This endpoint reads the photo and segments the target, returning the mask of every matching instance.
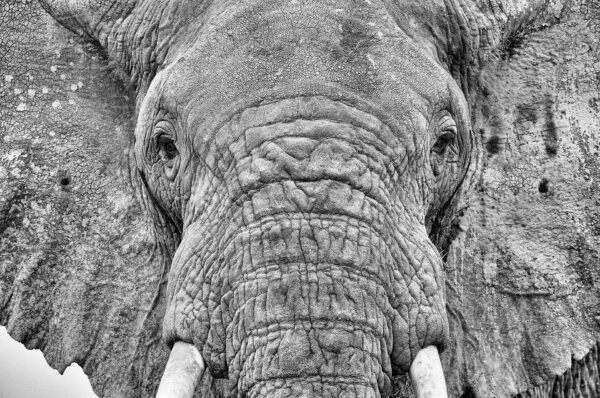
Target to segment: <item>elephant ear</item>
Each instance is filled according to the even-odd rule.
[[[170,50],[174,49],[176,39],[186,31],[187,21],[203,12],[205,1],[198,5],[191,2],[177,2],[165,0],[128,0],[124,1],[106,0],[40,0],[41,6],[61,24],[79,36],[98,45],[106,55],[112,67],[121,74],[121,79],[134,91],[143,93],[167,57]]]
[[[508,20],[505,36],[496,51],[488,53],[486,64],[477,79],[478,90],[473,93],[473,115],[475,131],[481,137],[480,178],[465,205],[470,208],[461,222],[462,234],[453,242],[446,260],[447,298],[452,343],[443,356],[451,396],[478,397],[509,397],[520,393],[524,397],[596,396],[600,394],[598,355],[600,335],[600,203],[598,194],[600,179],[600,2],[590,1],[564,8],[543,23],[524,24]]]
[[[156,247],[151,225],[139,204],[142,193],[134,175],[132,153],[133,104],[130,95],[114,77],[103,55],[60,26],[34,2],[12,2],[0,11],[0,289],[0,324],[6,325],[11,336],[31,349],[41,349],[50,365],[62,372],[72,362],[78,363],[90,377],[93,388],[99,396],[115,397],[152,396],[169,353],[160,338],[163,311],[164,264]]]
[[[400,28],[423,48],[428,49],[434,58],[446,67],[462,89],[468,99],[472,99],[471,94],[477,90],[477,72],[488,63],[496,50],[510,46],[510,40],[516,36],[520,36],[556,20],[556,15],[562,11],[564,0],[550,3],[546,0],[383,0]]]
[[[170,255],[156,235],[157,214],[147,214],[143,207],[148,201],[135,165],[133,146],[134,135],[135,93],[123,85],[122,74],[114,64],[116,53],[89,41],[94,23],[103,23],[92,14],[78,15],[77,11],[55,2],[53,12],[74,31],[76,25],[86,30],[84,35],[75,35],[63,28],[36,2],[12,2],[0,12],[0,325],[5,325],[10,335],[31,349],[41,349],[50,365],[62,372],[74,361],[89,375],[93,390],[101,397],[154,397],[170,350],[162,341],[162,320],[164,315],[167,262]],[[206,373],[200,389],[206,397],[214,396],[214,389],[224,389]],[[64,3],[95,7],[90,3],[69,1]]]

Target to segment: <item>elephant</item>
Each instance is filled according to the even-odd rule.
[[[600,173],[597,144],[600,116],[592,87],[598,83],[600,7],[595,1],[489,0],[294,0],[188,1],[42,0],[8,3],[0,14],[5,22],[30,20],[40,28],[26,34],[11,24],[11,38],[0,45],[18,58],[2,63],[6,113],[2,177],[11,188],[2,193],[2,251],[8,255],[0,268],[0,320],[15,338],[45,351],[52,365],[63,370],[73,360],[82,364],[100,396],[380,397],[412,395],[422,397],[594,396],[600,393],[599,348],[600,262],[600,205],[594,195]],[[526,215],[537,207],[554,211],[551,223]],[[577,175],[575,186],[555,168]],[[554,119],[563,107],[566,116],[560,124]],[[568,236],[554,238],[559,224]],[[569,163],[582,158],[576,170]],[[510,216],[510,225],[497,221]]]

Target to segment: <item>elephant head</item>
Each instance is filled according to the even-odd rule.
[[[45,0],[41,4],[57,21],[101,48],[134,97],[135,118],[134,151],[135,181],[152,224],[165,282],[159,290],[162,340],[173,350],[158,394],[191,397],[205,367],[215,379],[229,379],[228,394],[251,397],[316,396],[389,396],[395,376],[410,373],[418,396],[446,396],[438,352],[452,345],[447,311],[444,257],[457,233],[458,202],[470,188],[477,165],[478,138],[472,130],[474,103],[479,93],[472,75],[511,30],[510,23],[533,20],[545,2],[494,1],[506,11],[494,11],[477,1],[315,0],[161,1]]]
[[[405,5],[382,1],[281,1],[207,2],[200,5],[159,2],[91,4],[87,12],[77,3],[47,2],[57,20],[98,40],[117,59],[121,59],[138,96],[134,155],[160,241],[169,255],[167,301],[162,334],[167,344],[188,343],[197,349],[214,378],[229,378],[240,396],[290,396],[302,391],[312,396],[374,396],[390,394],[393,375],[407,373],[423,349],[443,349],[448,340],[448,323],[445,309],[443,264],[440,253],[444,220],[452,216],[452,204],[468,171],[473,146],[467,101],[437,52],[440,44],[404,26]],[[435,354],[432,363],[442,370]]]

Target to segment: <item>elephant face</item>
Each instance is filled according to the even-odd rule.
[[[39,0],[50,16],[35,2],[16,2],[0,11],[0,26],[10,26],[0,88],[3,130],[0,178],[14,189],[0,192],[0,252],[10,260],[0,259],[0,321],[17,340],[44,350],[51,365],[62,370],[74,360],[82,365],[100,396],[154,396],[164,370],[161,388],[185,389],[190,398],[205,364],[208,371],[195,396],[217,391],[227,396],[395,396],[408,371],[419,395],[444,396],[438,350],[446,349],[442,358],[450,396],[507,397],[540,384],[527,394],[538,396],[544,388],[584,391],[578,375],[594,384],[595,353],[553,387],[553,375],[564,373],[574,352],[579,360],[597,339],[598,285],[593,266],[599,255],[594,217],[597,168],[594,145],[597,117],[596,81],[598,4],[589,0],[560,14],[563,3],[540,0],[292,0],[181,1],[167,0]],[[55,24],[55,20],[84,38],[84,44]],[[115,90],[114,74],[126,85]],[[575,189],[564,182],[578,179]]]
[[[168,343],[184,341],[198,348],[214,377],[231,379],[241,396],[287,396],[297,389],[312,391],[310,395],[337,396],[346,390],[359,397],[389,393],[391,375],[407,372],[418,351],[429,346],[445,347],[448,336],[442,259],[429,237],[435,219],[442,217],[466,173],[471,147],[466,101],[451,76],[433,56],[403,32],[381,3],[347,2],[253,2],[215,4],[190,25],[142,98],[136,130],[136,155],[139,171],[157,210],[178,234],[169,240],[174,252],[168,280],[168,301],[163,333]]]

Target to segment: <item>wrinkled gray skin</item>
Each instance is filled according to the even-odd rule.
[[[441,4],[418,5],[376,0],[280,1],[252,0],[244,1],[192,2],[140,1],[136,4],[45,2],[46,9],[63,25],[100,43],[114,61],[120,64],[137,96],[136,157],[140,179],[147,190],[148,206],[170,265],[163,333],[165,342],[190,341],[200,350],[213,377],[230,379],[233,393],[242,396],[388,396],[393,375],[406,373],[419,349],[433,344],[443,349],[449,338],[445,309],[443,264],[438,250],[445,244],[445,224],[453,215],[453,204],[468,171],[472,147],[467,101],[448,69],[454,66],[443,46],[457,39],[459,25],[446,28],[447,39],[419,27]]]
[[[449,0],[442,2],[386,2],[394,21],[418,48],[436,57],[443,70],[448,70],[466,97],[476,140],[467,177],[437,218],[426,215],[428,234],[444,260],[446,310],[450,336],[441,357],[450,397],[509,397],[521,392],[528,397],[597,396],[600,289],[600,211],[597,200],[600,165],[598,161],[599,126],[600,4],[597,0],[540,2],[519,0]],[[99,397],[154,397],[171,347],[164,342],[162,326],[167,305],[167,287],[173,254],[180,240],[177,224],[169,221],[145,186],[135,162],[133,129],[136,99],[142,102],[156,73],[166,68],[171,56],[191,44],[202,30],[191,22],[200,13],[208,12],[214,5],[196,9],[181,2],[176,9],[159,2],[138,2],[125,8],[91,0],[46,4],[51,14],[74,32],[68,32],[40,9],[37,0],[4,2],[0,15],[0,263],[0,322],[16,340],[43,351],[49,365],[63,372],[72,361],[82,365]],[[195,396],[210,397],[235,394],[238,379],[232,366],[231,387],[226,378],[214,381],[206,371]],[[395,378],[392,396],[408,397],[405,375]],[[369,40],[339,40],[359,52]],[[306,47],[291,44],[273,52],[308,52]],[[250,53],[252,44],[246,35],[234,43]],[[284,29],[269,29],[283,36],[293,35],[292,22]],[[113,73],[130,85],[128,93],[110,77]],[[245,76],[241,72],[222,81],[221,88]],[[146,195],[149,218],[135,199]],[[224,42],[229,32],[218,28],[213,36]],[[347,68],[338,72],[345,76],[366,68]],[[245,75],[259,76],[260,68]],[[473,168],[482,171],[472,180]],[[456,212],[454,200],[461,195]]]
[[[180,235],[170,271],[163,333],[166,340],[192,342],[201,351],[213,376],[232,379],[240,396],[293,396],[302,391],[312,396],[374,396],[389,394],[392,375],[406,372],[419,349],[431,345],[444,346],[447,336],[441,259],[427,233],[427,227],[457,188],[466,169],[469,149],[469,129],[465,101],[453,80],[434,58],[404,35],[382,4],[319,1],[282,6],[275,3],[215,4],[194,23],[195,30],[179,39],[188,44],[169,55],[141,101],[136,134],[136,155],[140,172],[156,205]]]

